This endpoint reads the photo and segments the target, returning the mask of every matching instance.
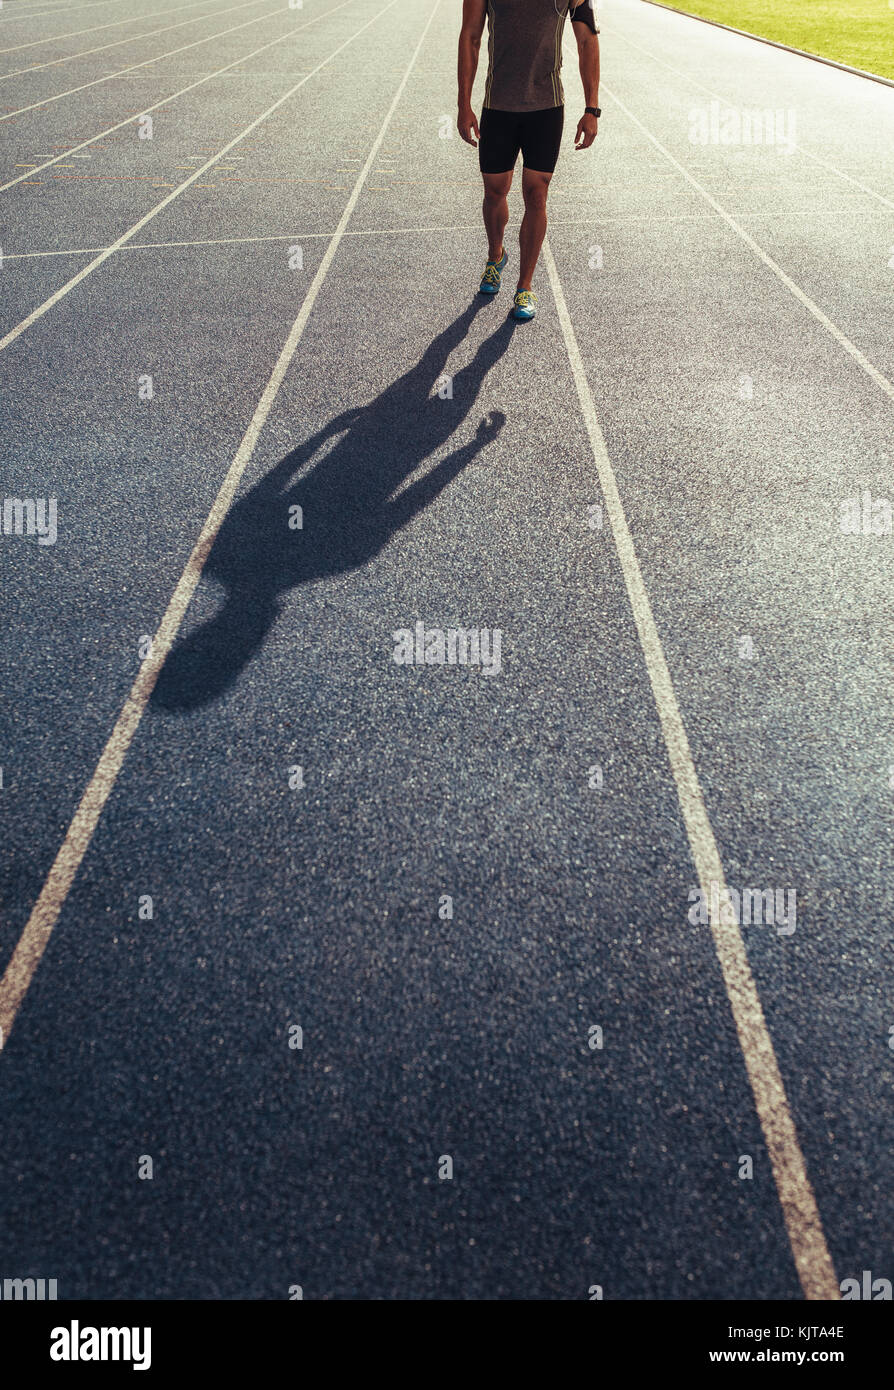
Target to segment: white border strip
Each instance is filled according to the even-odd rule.
[[[127,252],[147,250],[193,248],[289,241],[294,242],[329,238],[333,231],[305,231],[265,236],[236,237],[155,243],[132,243],[118,249]],[[566,226],[593,227],[611,224],[646,223],[653,225],[711,221],[711,215],[707,212],[659,217],[640,215],[625,217],[594,217],[582,219],[549,218],[550,227]],[[361,237],[467,233],[480,235],[480,223],[451,226],[369,228],[345,233],[346,237]],[[46,250],[29,253],[3,253],[3,262],[83,255],[95,255],[108,248],[101,247]],[[868,212],[856,209],[834,209],[784,214],[811,217],[886,216],[881,210]],[[760,213],[748,217],[774,218],[780,214]]]

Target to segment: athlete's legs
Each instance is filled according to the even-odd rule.
[[[530,289],[533,275],[546,232],[547,224],[546,206],[548,189],[552,174],[534,170],[524,167],[522,187],[525,210],[520,229],[520,256],[518,289]]]
[[[507,196],[513,177],[513,169],[500,173],[483,173],[484,191],[483,212],[484,222],[488,240],[488,260],[498,260],[502,254],[503,244],[503,237],[509,214]]]

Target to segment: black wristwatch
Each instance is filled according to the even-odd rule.
[[[586,106],[585,111],[586,114],[591,114],[598,119],[601,115],[601,108],[596,107]]]

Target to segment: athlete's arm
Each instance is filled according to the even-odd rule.
[[[478,64],[481,40],[486,18],[486,0],[463,0],[463,14],[458,53],[458,109],[457,128],[463,140],[474,145],[480,137],[478,123],[471,105],[471,95]]]
[[[578,46],[579,69],[584,91],[585,105],[598,108],[598,96],[600,64],[598,29],[591,0],[583,0],[571,12],[573,30]],[[575,149],[585,149],[592,145],[598,130],[598,119],[591,114],[585,114],[578,124],[575,139]]]

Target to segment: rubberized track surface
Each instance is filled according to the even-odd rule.
[[[0,15],[4,144],[2,497],[58,498],[57,544],[1,534],[4,603],[0,909],[0,1275],[57,1277],[60,1298],[288,1298],[504,1298],[753,1298],[831,1297],[845,1276],[891,1276],[891,1014],[892,534],[842,531],[842,503],[891,500],[894,92],[633,0],[602,6],[603,120],[592,152],[571,151],[578,88],[573,52],[565,52],[569,111],[533,325],[474,295],[482,257],[476,158],[451,130],[459,5],[442,0],[141,7],[11,2]],[[729,886],[796,893],[797,927],[690,923],[690,890],[710,872],[715,847]],[[393,632],[416,625],[500,630],[501,670],[395,663]],[[798,149],[689,140],[712,104],[795,113]]]

